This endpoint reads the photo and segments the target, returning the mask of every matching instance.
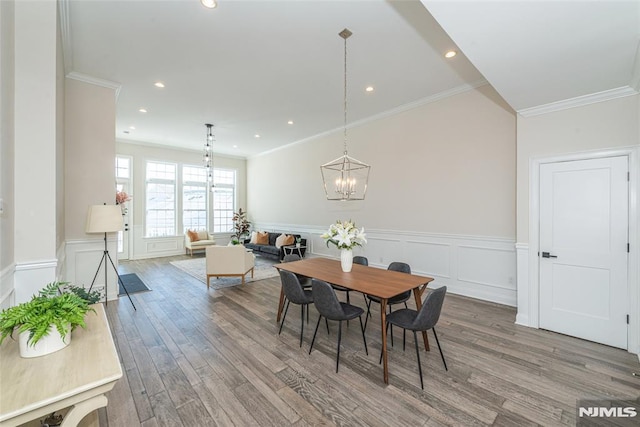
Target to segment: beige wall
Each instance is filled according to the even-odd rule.
[[[349,155],[372,165],[367,198],[362,202],[328,202],[324,197],[319,165],[342,155],[342,132],[318,138],[250,159],[248,163],[248,209],[250,218],[253,222],[326,226],[337,219],[353,219],[366,228],[480,236],[515,239],[515,151],[516,143],[515,114],[489,85],[350,129],[348,135]]]
[[[0,197],[3,201],[4,212],[0,216],[0,272],[14,263],[14,195],[13,186],[14,164],[14,21],[14,2],[2,1],[0,5]],[[12,285],[3,286],[0,279],[0,299],[7,292]]]
[[[530,172],[529,163],[532,158],[619,147],[632,146],[640,144],[639,118],[640,114],[640,94],[623,98],[526,118],[518,116],[517,125],[517,243],[529,243],[529,180]]]
[[[94,238],[101,239],[101,235],[90,236],[85,233],[86,217],[89,205],[104,204],[115,204],[115,90],[67,78],[66,85],[65,108],[66,112],[65,121],[66,126],[65,143],[65,230],[66,240]]]
[[[64,188],[65,188],[64,175],[65,117],[65,77],[63,52],[60,27],[58,24],[56,43],[57,48],[56,93],[56,131],[56,175],[55,179],[56,185],[56,246],[58,249],[62,248],[65,240],[65,211]]]

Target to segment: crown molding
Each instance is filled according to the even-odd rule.
[[[115,90],[115,97],[117,101],[122,85],[119,83],[103,79],[80,73],[74,71],[74,72],[69,73],[65,76],[68,78],[103,87]]]
[[[71,39],[71,29],[69,9],[69,0],[59,0],[58,3],[59,17],[61,36],[63,58],[65,74],[69,74],[73,68],[73,53]]]
[[[517,113],[523,117],[530,117],[588,105],[601,102],[638,94],[638,91],[629,86],[626,86],[591,94],[563,100],[534,107],[518,110]]]
[[[356,127],[372,122],[407,111],[453,96],[473,90],[477,88],[489,84],[486,80],[482,79],[475,82],[461,85],[453,88],[397,107],[350,123],[345,128],[350,129]],[[249,158],[255,158],[265,155],[319,138],[343,131],[344,127],[340,127],[325,131],[297,141],[248,157]]]

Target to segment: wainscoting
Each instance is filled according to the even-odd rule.
[[[104,240],[100,239],[89,239],[85,240],[71,240],[66,242],[65,280],[77,286],[82,286],[88,288],[91,284],[94,277],[104,251]],[[118,290],[117,283],[117,278],[113,269],[109,263],[108,268],[108,300],[112,300],[117,299]],[[105,263],[103,263],[97,276],[93,289],[103,292],[105,283],[104,278],[104,273]],[[113,235],[108,237],[108,250],[117,268],[116,243],[115,236]]]
[[[401,261],[410,264],[414,273],[429,276],[436,279],[433,286],[448,286],[448,292],[516,307],[516,261],[515,240],[473,236],[449,235],[389,230],[365,230],[368,242],[365,246],[354,250],[354,255],[362,255],[367,257],[371,266],[385,268],[390,262]],[[308,253],[312,256],[321,256],[339,259],[339,253],[334,246],[327,247],[321,236],[326,230],[310,227],[290,226],[279,224],[256,224],[253,228],[267,231],[291,233],[299,233],[307,238]]]

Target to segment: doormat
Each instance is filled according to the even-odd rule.
[[[121,283],[119,281],[119,296],[126,295],[125,289],[122,286],[122,282],[129,294],[141,292],[148,291],[150,290],[139,277],[134,273],[128,274],[120,275]]]

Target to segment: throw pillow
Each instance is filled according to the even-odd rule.
[[[200,240],[197,232],[191,230],[187,230],[187,233],[191,242],[196,242]]]
[[[285,245],[285,242],[288,236],[284,235],[286,234],[280,234],[276,239],[275,244],[276,248],[280,248],[281,246]]]
[[[197,232],[198,238],[198,240],[207,240],[209,239],[209,235],[207,231],[205,230],[201,230]]]
[[[291,245],[295,244],[295,237],[292,235],[286,235],[286,239],[285,239],[283,244],[284,246]]]
[[[257,244],[257,233],[258,232],[254,231],[251,233],[250,242],[252,244]]]
[[[261,245],[268,245],[269,243],[269,233],[267,232],[258,232],[256,242],[256,244]]]

